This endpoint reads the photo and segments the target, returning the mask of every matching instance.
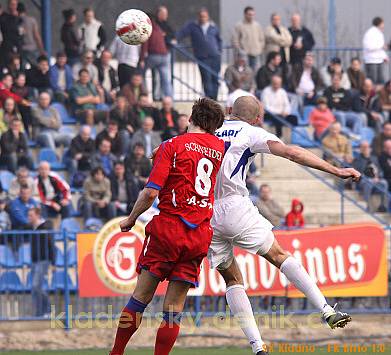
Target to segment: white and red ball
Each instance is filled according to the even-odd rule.
[[[152,26],[151,21],[147,14],[140,10],[135,9],[131,9],[123,12],[119,15],[116,21],[116,32],[120,39],[125,43],[131,45],[138,45],[143,43],[147,41],[150,36],[152,32]]]

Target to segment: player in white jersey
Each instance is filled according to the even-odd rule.
[[[216,135],[225,141],[226,153],[216,182],[214,213],[211,224],[214,230],[214,234],[208,254],[208,258],[212,268],[216,267],[226,282],[226,298],[231,311],[238,320],[243,331],[249,340],[255,354],[268,354],[253,315],[251,305],[244,289],[242,276],[233,254],[233,247],[237,246],[247,251],[264,257],[281,271],[314,305],[321,313],[323,318],[331,328],[343,327],[352,319],[348,314],[337,311],[329,305],[314,281],[310,277],[301,264],[287,252],[282,249],[276,240],[272,231],[273,225],[260,214],[250,199],[245,180],[249,166],[257,153],[265,153],[283,157],[303,165],[327,172],[343,179],[351,178],[355,181],[359,181],[360,173],[353,168],[338,168],[333,166],[312,153],[300,147],[286,145],[274,135],[255,125],[259,124],[263,117],[263,109],[259,101],[250,96],[242,96],[235,101],[231,116],[225,122],[221,128],[216,131]]]

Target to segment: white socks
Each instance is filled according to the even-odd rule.
[[[299,289],[320,312],[324,313],[328,311],[333,310],[331,306],[328,305],[325,298],[314,281],[310,277],[307,272],[301,264],[294,257],[290,256],[281,264],[280,270],[287,278],[287,279]]]
[[[248,339],[252,348],[252,349],[255,354],[260,351],[265,349],[263,340],[262,339],[256,322],[254,317],[252,308],[250,302],[246,293],[243,285],[234,285],[227,288],[226,293],[226,298],[231,311],[236,319],[237,319],[241,328]]]

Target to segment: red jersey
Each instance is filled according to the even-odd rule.
[[[224,142],[212,134],[192,133],[187,133],[162,142],[156,154],[154,164],[146,187],[153,188],[160,190],[158,207],[163,214],[176,215],[189,227],[194,229],[203,222],[211,219],[213,211],[214,191],[216,177],[222,163],[224,152]]]

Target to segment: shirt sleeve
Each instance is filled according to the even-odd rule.
[[[271,154],[269,147],[267,143],[269,141],[274,141],[282,143],[282,142],[278,137],[273,134],[270,133],[263,129],[259,128],[254,128],[251,135],[250,149],[252,153],[264,153]]]
[[[164,141],[160,146],[156,154],[154,161],[153,167],[146,185],[147,188],[151,188],[159,190],[164,186],[171,170],[172,160],[174,152],[173,145],[172,141]]]

